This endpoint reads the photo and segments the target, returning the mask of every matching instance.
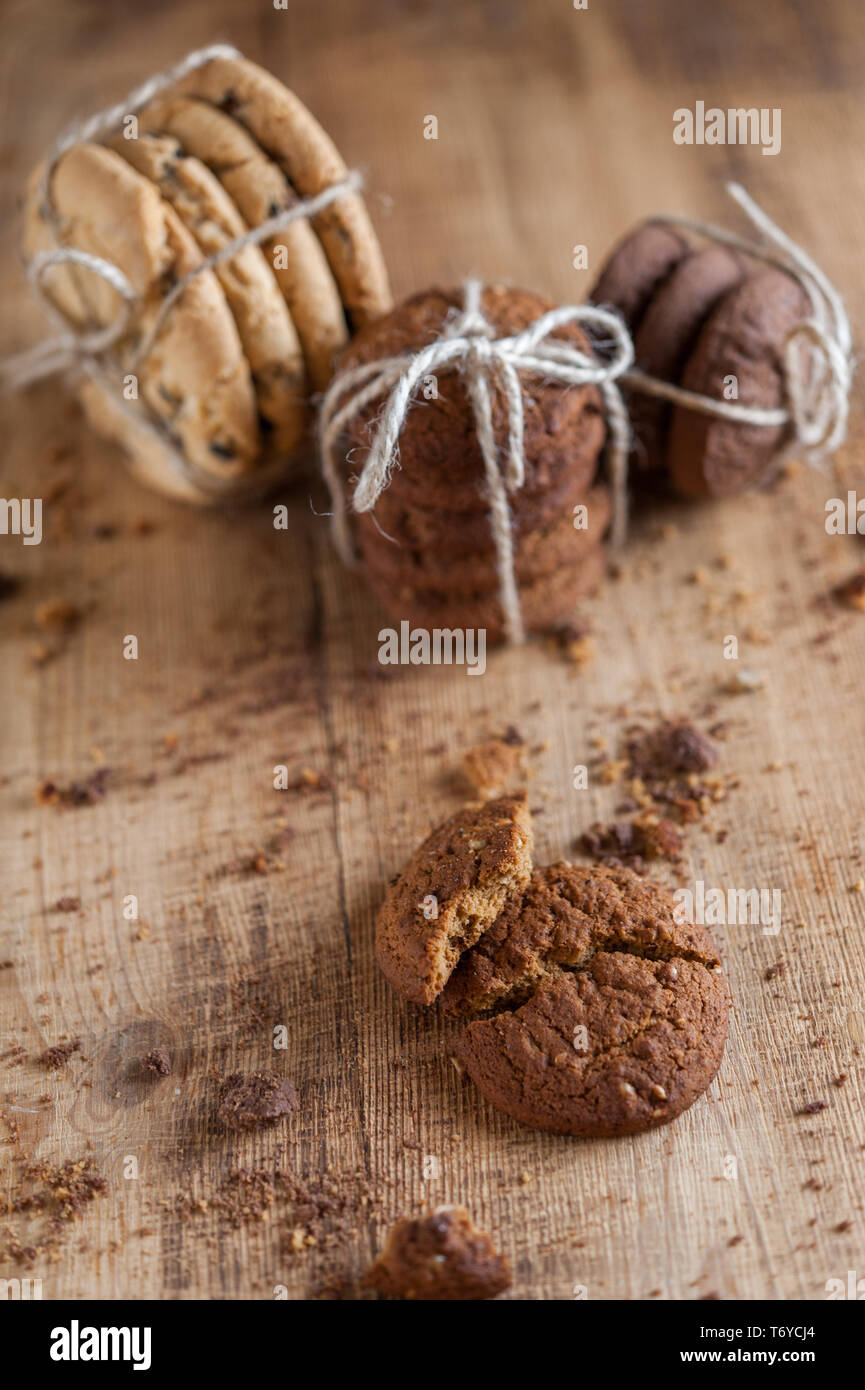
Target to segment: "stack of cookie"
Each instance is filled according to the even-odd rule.
[[[424,382],[406,417],[399,437],[399,463],[372,512],[356,516],[357,540],[368,582],[392,618],[424,628],[486,629],[488,641],[500,640],[505,632],[498,564],[476,422],[463,377],[452,369]],[[606,433],[600,398],[594,385],[569,388],[526,374],[521,378],[524,420],[525,483],[508,494],[515,572],[523,623],[527,631],[550,629],[568,621],[579,598],[595,586],[602,572],[604,535],[610,519],[610,495],[597,481],[598,461]],[[462,291],[430,290],[414,296],[357,335],[340,358],[339,371],[417,351],[440,336],[445,322],[462,305]],[[494,287],[483,291],[482,311],[497,338],[519,333],[554,306],[528,291]],[[347,431],[347,474],[355,481],[361,473],[383,402],[378,398],[355,417]],[[499,391],[492,391],[495,442],[503,455],[507,439],[506,410]],[[581,328],[571,323],[554,334],[587,353],[590,349]]]
[[[606,263],[591,296],[595,303],[619,309],[634,338],[635,365],[646,374],[711,398],[769,410],[786,405],[784,351],[790,332],[811,314],[811,306],[804,290],[791,275],[719,243],[697,248],[674,226],[653,220],[640,225],[617,246]],[[634,439],[632,478],[654,483],[670,482],[677,493],[694,498],[731,495],[766,478],[789,435],[789,426],[745,424],[720,418],[634,391],[628,400]]]
[[[391,302],[383,259],[363,202],[353,189],[344,192],[310,221],[300,218],[193,278],[164,316],[160,310],[171,287],[244,234],[301,200],[314,197],[346,179],[347,169],[331,141],[299,100],[271,75],[239,56],[220,54],[192,70],[105,134],[103,143],[77,142],[31,180],[24,245],[28,259],[61,246],[100,257],[120,269],[138,296],[126,330],[107,363],[90,360],[82,387],[83,401],[96,428],[122,444],[147,482],[195,501],[235,491],[245,482],[285,471],[308,443],[311,394],[327,385],[336,355],[353,331],[387,311]],[[79,332],[114,324],[123,307],[116,288],[89,269],[68,263],[52,269],[44,284],[55,306]]]

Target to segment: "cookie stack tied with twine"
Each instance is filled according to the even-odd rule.
[[[612,519],[614,533],[624,527],[627,422],[616,382],[632,361],[630,340],[619,316],[590,305],[557,308],[526,290],[486,287],[471,279],[458,291],[426,290],[358,334],[340,358],[337,374],[323,401],[319,424],[323,467],[332,497],[334,538],[341,557],[350,565],[359,557],[369,584],[391,617],[428,629],[485,629],[488,640],[521,641],[526,632],[553,628],[571,618],[577,601],[597,584],[603,569],[603,539]],[[598,481],[598,463],[609,425],[611,437],[609,487]]]
[[[99,431],[122,445],[143,481],[175,496],[202,503],[262,488],[289,472],[308,446],[311,420],[310,395],[328,385],[335,358],[351,334],[390,308],[389,280],[360,191],[361,177],[347,169],[330,139],[299,100],[278,81],[232,48],[220,45],[194,52],[174,68],[149,80],[124,100],[61,136],[32,178],[26,203],[24,244],[29,278],[62,334],[4,365],[3,375],[13,389],[58,370],[74,370],[88,416]]]
[[[638,226],[613,250],[590,297],[620,311],[634,339],[635,367],[625,378],[633,435],[632,478],[650,483],[670,483],[679,495],[697,499],[728,496],[772,479],[786,451],[795,449],[817,466],[837,449],[845,437],[853,365],[850,327],[841,297],[818,266],[763,211],[737,184],[727,190],[747,215],[759,239],[753,240],[689,218],[652,219]]]

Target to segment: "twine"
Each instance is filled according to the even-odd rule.
[[[62,328],[56,337],[0,361],[0,388],[13,393],[43,378],[75,368],[104,381],[110,379],[106,369],[110,349],[125,335],[141,305],[141,297],[120,268],[110,260],[60,244],[55,250],[36,255],[26,268],[28,280],[46,312]],[[51,194],[52,176],[62,157],[78,143],[98,142],[117,131],[127,117],[140,111],[164,90],[170,88],[194,70],[218,58],[241,58],[240,51],[229,45],[216,44],[192,52],[179,62],[136,87],[125,100],[70,126],[56,141],[46,158],[39,191],[43,212],[59,242],[60,220]],[[211,253],[176,283],[163,301],[125,370],[136,369],[151,351],[172,310],[195,279],[233,259],[247,247],[261,244],[298,219],[314,218],[338,199],[363,187],[362,173],[355,169],[314,196],[300,200]],[[78,266],[97,274],[117,291],[121,301],[115,321],[97,330],[71,328],[48,294],[44,282],[50,271],[60,265]],[[132,408],[118,390],[118,402],[139,428],[143,426],[156,431],[179,473],[205,490],[237,489],[236,479],[228,482],[199,473],[179,449],[163,421],[151,410],[148,418]]]
[[[627,461],[630,439],[627,412],[617,383],[633,362],[633,345],[620,315],[590,304],[552,309],[519,334],[499,339],[481,309],[482,283],[475,278],[464,282],[462,309],[448,316],[441,336],[421,350],[349,368],[337,376],[323,397],[319,425],[322,466],[332,500],[332,529],[336,547],[345,564],[355,561],[339,460],[339,438],[346,425],[379,397],[389,392],[350,505],[357,513],[372,512],[398,463],[398,442],[411,400],[426,376],[453,368],[464,378],[483,460],[500,595],[508,641],[522,643],[524,635],[514,563],[513,538],[508,494],[525,483],[524,420],[520,373],[529,373],[570,386],[597,385],[602,394],[610,433],[609,462],[613,496],[613,541],[620,544],[626,527]],[[606,362],[550,335],[568,323],[579,323],[608,334],[614,351]],[[499,392],[507,413],[507,444],[505,460],[500,459],[493,428],[491,386]]]

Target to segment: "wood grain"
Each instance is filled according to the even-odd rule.
[[[861,1267],[864,1013],[862,872],[864,618],[823,601],[862,558],[857,541],[825,536],[824,500],[857,485],[862,390],[836,479],[800,471],[771,492],[707,508],[671,507],[637,518],[623,573],[591,605],[597,656],[582,672],[542,645],[493,656],[483,680],[442,669],[375,674],[379,612],[331,553],[315,483],[289,495],[290,529],[274,532],[267,511],[199,515],[139,491],[114,453],[89,434],[60,382],[2,403],[2,496],[52,496],[41,547],[0,536],[0,569],[21,576],[21,594],[0,606],[2,926],[2,1119],[20,1124],[23,1150],[53,1162],[90,1153],[108,1188],[65,1234],[58,1259],[33,1265],[46,1298],[233,1298],[308,1297],[339,1281],[350,1298],[389,1221],[430,1201],[463,1201],[513,1259],[515,1298],[569,1300],[581,1285],[592,1299],[823,1298],[826,1280]],[[714,4],[615,2],[577,13],[565,3],[294,3],[286,13],[219,0],[146,7],[18,0],[6,7],[7,41],[1,53],[4,351],[35,342],[41,329],[17,265],[15,208],[28,171],[57,130],[196,45],[225,37],[274,70],[306,99],[352,163],[363,162],[397,295],[474,270],[572,301],[583,296],[607,248],[634,220],[660,209],[730,220],[722,182],[738,176],[844,289],[855,325],[865,313],[860,246],[865,203],[857,141],[865,22],[857,4]],[[460,751],[512,722],[530,741],[539,861],[566,854],[591,820],[609,817],[621,792],[598,783],[573,791],[572,767],[590,761],[597,735],[614,748],[625,719],[659,712],[725,720],[724,766],[741,784],[689,840],[682,881],[782,889],[784,927],[776,939],[735,924],[719,933],[736,1007],[726,1060],[711,1093],[671,1127],[631,1140],[580,1143],[526,1131],[483,1105],[448,1063],[449,1024],[399,1002],[374,969],[371,924],[385,884],[430,825],[458,805]],[[288,1250],[297,1215],[280,1205],[236,1231],[211,1204],[231,1168],[274,1166],[339,1184],[346,1210],[323,1221],[333,1243]],[[278,1064],[302,1095],[297,1121],[249,1140],[226,1137],[212,1124],[216,1078],[228,1069]],[[700,98],[715,104],[783,107],[783,152],[775,159],[749,148],[676,148],[671,139],[672,110]],[[76,810],[36,805],[37,784],[83,777],[110,768],[106,798]],[[765,684],[755,695],[728,696],[721,639],[731,632]],[[83,607],[79,630],[57,639],[35,627],[36,608],[56,595]],[[39,1067],[38,1054],[62,1037],[80,1037],[83,1050],[56,1074]],[[172,1053],[172,1076],[146,1080],[138,1062],[156,1044]],[[22,1152],[3,1137],[9,1195]],[[283,763],[300,790],[275,792],[272,769]],[[575,243],[589,246],[589,273],[571,268]],[[183,1193],[209,1203],[192,1216],[177,1209]],[[425,115],[438,115],[439,141],[422,140]],[[122,659],[125,635],[139,637],[139,661]],[[140,900],[140,921],[122,916],[128,894]],[[276,1026],[287,1027],[287,1051],[271,1048]],[[40,642],[54,658],[33,664]]]

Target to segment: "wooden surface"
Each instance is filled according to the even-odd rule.
[[[140,491],[115,453],[89,435],[62,384],[53,382],[2,406],[2,496],[50,496],[42,546],[0,537],[0,568],[22,577],[21,594],[0,607],[2,929],[0,988],[3,1119],[20,1123],[23,1151],[53,1161],[90,1154],[108,1188],[64,1234],[58,1259],[34,1264],[46,1298],[232,1298],[308,1297],[338,1278],[349,1298],[391,1220],[428,1202],[464,1202],[513,1259],[515,1298],[568,1300],[583,1285],[590,1299],[814,1299],[862,1262],[863,895],[849,889],[862,876],[864,618],[822,600],[862,559],[856,541],[824,534],[824,500],[857,485],[861,382],[838,480],[801,471],[771,493],[702,509],[680,506],[638,517],[624,575],[590,604],[597,655],[582,672],[542,645],[493,657],[482,680],[436,669],[376,674],[378,609],[335,562],[306,485],[290,495],[290,530],[274,532],[268,511],[201,516]],[[721,185],[736,175],[844,289],[855,326],[865,318],[861,240],[865,200],[859,144],[865,19],[857,3],[705,5],[612,0],[575,13],[565,0],[365,4],[294,0],[287,13],[226,0],[153,6],[20,1],[8,4],[1,52],[4,351],[35,342],[41,327],[17,267],[15,203],[27,172],[57,130],[196,45],[225,37],[271,67],[311,105],[352,163],[363,163],[397,295],[474,270],[573,301],[583,296],[610,242],[641,216],[665,210],[732,221]],[[584,1143],[530,1132],[484,1106],[448,1062],[449,1026],[395,998],[373,966],[372,923],[385,884],[431,824],[458,805],[460,751],[511,722],[529,739],[539,863],[568,853],[582,828],[613,813],[620,789],[572,790],[571,768],[592,758],[594,735],[616,744],[626,711],[727,721],[722,765],[742,783],[688,839],[681,881],[782,890],[784,927],[776,939],[742,924],[719,932],[735,1006],[727,1055],[712,1091],[674,1125],[636,1139]],[[285,1250],[296,1219],[281,1205],[235,1232],[210,1203],[231,1167],[274,1165],[312,1179],[327,1173],[347,1197],[330,1246]],[[244,1142],[218,1133],[211,1117],[216,1076],[276,1061],[300,1088],[300,1113],[287,1125]],[[674,147],[671,110],[694,102],[783,107],[783,150]],[[104,763],[111,773],[100,804],[68,810],[36,805],[37,784],[87,776]],[[766,683],[756,694],[728,697],[721,639],[730,632]],[[78,631],[49,638],[33,622],[37,605],[59,595],[86,610]],[[37,1055],[65,1036],[83,1044],[64,1070],[45,1072]],[[173,1075],[148,1083],[137,1062],[155,1044],[172,1052]],[[209,1206],[184,1220],[177,1199],[192,1192]],[[277,763],[305,790],[274,791]],[[571,268],[575,243],[589,246],[589,273]],[[0,1151],[14,1172],[21,1154],[4,1133]],[[439,116],[439,141],[422,140],[425,115]],[[139,661],[122,659],[125,635],[138,636]],[[272,1052],[273,1027],[285,1024],[288,1051]],[[140,922],[122,916],[128,894],[140,899]],[[80,911],[57,912],[62,896],[80,898]],[[40,642],[54,659],[33,664]]]

